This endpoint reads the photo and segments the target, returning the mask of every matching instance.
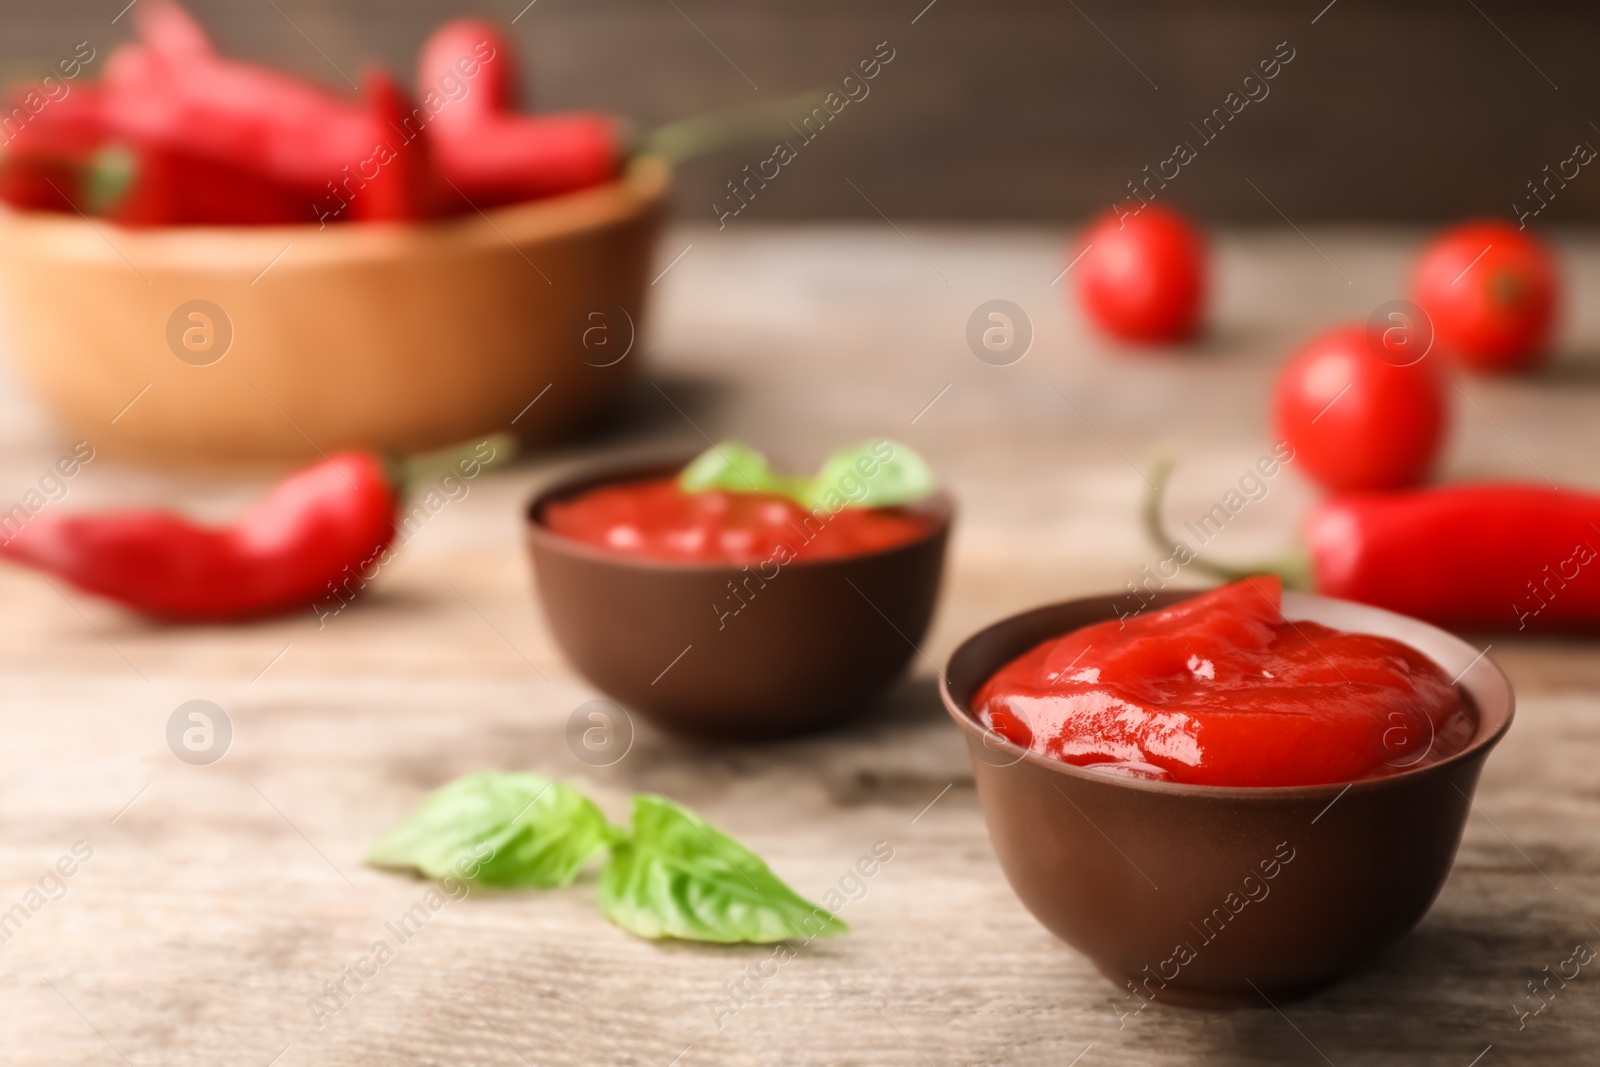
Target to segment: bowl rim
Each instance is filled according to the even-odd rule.
[[[674,453],[652,459],[644,458],[585,466],[555,479],[534,493],[522,511],[528,538],[537,546],[569,556],[644,573],[698,575],[739,573],[763,561],[741,564],[714,562],[678,562],[633,556],[600,548],[556,533],[544,523],[539,513],[549,502],[609,483],[641,480],[679,471],[697,454]],[[946,536],[953,524],[956,511],[954,498],[942,488],[927,497],[904,507],[926,514],[932,520],[919,537],[871,551],[813,560],[797,559],[781,565],[785,571],[792,569],[813,570],[861,560],[868,560],[914,549]]]
[[[670,185],[672,166],[665,158],[645,155],[627,159],[614,179],[571,192],[429,220],[324,224],[313,222],[255,226],[233,225],[185,225],[126,227],[107,220],[50,211],[18,211],[0,203],[0,225],[7,233],[7,243],[25,243],[44,250],[49,257],[75,262],[123,262],[122,255],[131,256],[145,270],[250,269],[252,275],[261,270],[263,252],[270,256],[293,244],[296,264],[391,256],[397,244],[519,245],[533,240],[548,240],[627,220],[662,204]]]
[[[1333,799],[1349,791],[1372,792],[1398,788],[1419,778],[1446,774],[1451,768],[1481,758],[1503,738],[1515,716],[1515,692],[1500,666],[1486,654],[1454,634],[1414,618],[1359,602],[1285,590],[1282,610],[1285,618],[1293,620],[1296,611],[1328,604],[1429,636],[1430,641],[1453,645],[1473,658],[1457,677],[1456,688],[1466,694],[1478,718],[1474,734],[1464,749],[1436,762],[1408,768],[1380,777],[1310,785],[1274,786],[1224,786],[1134,778],[1101,773],[1026,749],[981,726],[970,708],[965,707],[951,694],[949,678],[952,664],[980,640],[1035,618],[1094,603],[1113,604],[1119,593],[1057,601],[1005,617],[970,634],[946,658],[938,687],[942,704],[968,739],[1016,757],[1010,764],[996,765],[1000,770],[1021,762],[1070,778],[1109,787],[1198,799],[1269,802]],[[1204,588],[1169,591],[1173,598],[1159,605],[1164,608],[1209,591]],[[1371,631],[1384,636],[1416,646],[1391,632]],[[1480,700],[1481,690],[1499,699]],[[1472,684],[1462,684],[1467,674],[1475,675]],[[1431,654],[1417,649],[1445,670]],[[1005,664],[992,666],[987,677]]]

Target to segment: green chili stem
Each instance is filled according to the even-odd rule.
[[[829,90],[818,88],[773,101],[725,109],[693,116],[658,127],[643,138],[636,154],[662,157],[676,165],[739,143],[751,142],[769,136],[796,115],[808,113]]]
[[[1195,550],[1173,538],[1166,530],[1162,517],[1162,503],[1176,462],[1168,457],[1161,457],[1154,463],[1149,480],[1149,489],[1144,495],[1141,510],[1142,524],[1148,540],[1161,551],[1175,555],[1182,551],[1190,557],[1187,565],[1214,577],[1230,582],[1264,574],[1277,575],[1288,589],[1309,589],[1312,583],[1310,561],[1303,549],[1294,549],[1275,560],[1246,567],[1237,567],[1213,562],[1202,557]]]
[[[516,438],[511,434],[497,433],[459,443],[437,450],[403,456],[389,453],[384,458],[390,481],[395,488],[397,497],[404,500],[424,484],[436,481],[455,469],[458,462],[465,459],[477,459],[476,449],[486,442],[494,449],[493,459],[479,461],[480,471],[504,466],[515,458],[518,450]]]

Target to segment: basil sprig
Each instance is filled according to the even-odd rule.
[[[569,885],[592,857],[609,846],[610,854],[598,878],[599,907],[608,920],[640,936],[726,943],[763,943],[831,936],[848,931],[846,923],[799,896],[750,850],[665,797],[643,794],[633,797],[631,825],[626,828],[609,825],[596,805],[569,785],[539,775],[488,772],[460,778],[431,795],[412,817],[373,846],[366,859],[373,866],[415,870],[432,877],[452,875],[484,886],[548,888]]]
[[[741,443],[729,440],[714,445],[691,461],[679,475],[679,486],[688,493],[717,489],[730,492],[758,492],[785,496],[808,508],[825,508],[832,512],[844,507],[890,507],[912,503],[933,493],[936,484],[927,462],[908,446],[881,439],[841,449],[827,459],[814,477],[792,476],[775,473],[763,454]]]

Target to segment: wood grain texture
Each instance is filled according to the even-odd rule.
[[[535,485],[596,457],[694,447],[708,436],[743,435],[805,465],[842,440],[890,434],[923,449],[962,504],[943,604],[922,651],[936,664],[973,628],[1027,605],[1117,588],[1152,560],[1134,525],[1142,467],[1159,446],[1182,454],[1172,515],[1199,514],[1270,445],[1262,405],[1274,365],[1312,327],[1364,315],[1396,291],[1415,237],[1381,230],[1226,235],[1219,246],[1218,326],[1193,354],[1125,356],[1090,338],[1057,283],[1063,240],[1054,232],[876,226],[827,229],[671,230],[659,250],[659,266],[693,246],[662,279],[632,414],[588,441],[482,477],[425,523],[364,599],[320,628],[310,615],[238,628],[161,630],[25,572],[0,570],[0,913],[24,896],[77,840],[94,855],[0,947],[0,1047],[14,1064],[493,1064],[1070,1064],[1441,1064],[1528,1064],[1588,1062],[1600,1024],[1600,978],[1587,969],[1519,1031],[1527,983],[1589,941],[1600,879],[1600,667],[1591,643],[1484,637],[1520,692],[1518,722],[1489,764],[1453,875],[1422,927],[1363,974],[1285,1011],[1207,1014],[1153,1007],[1118,1024],[1123,998],[1079,955],[1047,935],[1015,901],[991,855],[963,748],[938,706],[927,660],[885,706],[838,733],[760,748],[686,745],[642,728],[631,754],[605,771],[579,763],[563,741],[568,715],[593,694],[562,662],[532,598],[517,511]],[[749,844],[804,894],[821,896],[880,839],[895,856],[842,913],[855,933],[802,949],[719,1031],[710,1004],[771,949],[643,943],[606,924],[592,907],[593,878],[551,893],[478,893],[443,906],[320,1031],[306,1005],[427,893],[428,885],[363,868],[361,852],[439,783],[478,768],[532,769],[580,781],[619,819],[631,791],[662,790]],[[1591,361],[1600,321],[1580,304],[1558,369],[1538,382],[1461,381],[1448,477],[1525,477],[1593,485],[1600,399]],[[255,491],[210,472],[162,476],[96,459],[52,508],[155,498],[220,515]],[[20,498],[64,448],[14,385],[0,389],[0,505]],[[1290,468],[1214,545],[1219,557],[1246,558],[1279,548],[1312,495]],[[962,338],[972,308],[996,296],[1022,304],[1037,331],[1028,357],[1007,369],[980,364]],[[180,764],[163,738],[173,708],[195,697],[221,704],[236,729],[229,753],[208,768]],[[1600,283],[1600,243],[1563,243],[1576,288]]]

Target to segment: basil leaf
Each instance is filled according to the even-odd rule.
[[[934,491],[935,479],[927,463],[909,446],[885,440],[878,440],[843,449],[830,456],[813,481],[810,499],[804,501],[811,506],[826,506],[832,511],[844,506],[869,507],[889,507],[907,504],[926,497]]]
[[[640,936],[729,943],[740,942],[768,943],[833,935],[848,931],[848,925],[797,895],[751,851],[663,797],[636,794],[633,801],[631,835],[613,842],[611,856],[599,878],[599,907],[610,921]]]
[[[680,488],[689,493],[718,489],[733,492],[761,492],[786,494],[789,480],[781,477],[772,471],[764,455],[738,442],[726,441],[712,446],[689,463],[679,476]]]
[[[764,455],[740,443],[728,441],[713,446],[689,463],[679,476],[680,489],[688,493],[717,489],[730,492],[761,492],[785,496],[808,508],[824,507],[833,512],[843,507],[889,507],[910,503],[932,494],[936,483],[930,467],[911,447],[883,439],[843,449],[831,455],[814,478],[782,475],[773,471]]]
[[[483,772],[457,779],[430,795],[410,819],[374,844],[365,861],[379,867],[415,869],[431,877],[454,875],[486,886],[547,888],[570,884],[584,863],[607,844],[608,823],[596,805],[572,787],[536,774]]]

